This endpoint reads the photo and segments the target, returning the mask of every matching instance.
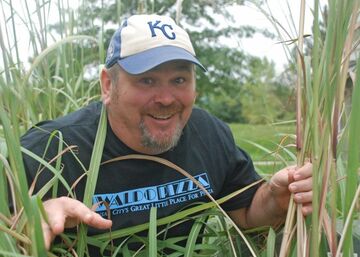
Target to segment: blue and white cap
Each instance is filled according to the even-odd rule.
[[[133,15],[125,20],[120,27],[113,35],[108,48],[105,66],[109,68],[117,63],[127,72],[131,74],[139,74],[147,71],[163,63],[174,60],[183,60],[190,61],[206,71],[204,67],[195,56],[196,56],[191,42],[189,36],[186,31],[177,25],[174,20],[166,16],[152,15]]]

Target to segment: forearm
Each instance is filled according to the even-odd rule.
[[[228,212],[230,216],[237,225],[245,229],[250,228],[268,225],[273,226],[279,225],[285,221],[288,202],[288,197],[285,196],[285,202],[283,196],[282,198],[283,202],[279,202],[279,195],[275,195],[269,183],[268,182],[262,184],[256,192],[253,199],[251,204],[248,208],[244,208]]]
[[[295,166],[290,166],[275,173],[269,182],[262,184],[255,194],[250,206],[248,208],[244,208],[228,212],[237,225],[243,228],[250,228],[267,225],[275,226],[284,222],[285,220],[291,194],[294,194],[294,202],[298,204],[302,204],[302,214],[306,216],[312,212],[312,163],[306,163],[303,167],[299,168]]]
[[[257,227],[266,225],[275,226],[280,224],[285,221],[287,209],[288,201],[286,201],[286,204],[281,204],[279,201],[279,196],[275,195],[269,182],[263,184],[257,191],[253,199],[250,207],[246,211],[246,224],[249,228],[253,227]]]

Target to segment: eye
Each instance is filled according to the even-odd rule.
[[[181,85],[182,84],[186,81],[184,77],[179,77],[175,79],[174,80],[175,84]]]
[[[152,78],[148,77],[145,77],[141,79],[140,82],[145,85],[153,85],[155,82],[156,81]]]

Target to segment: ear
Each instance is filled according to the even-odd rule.
[[[194,102],[195,103],[199,93],[197,92],[199,91],[195,91]]]
[[[100,79],[101,93],[103,103],[106,107],[110,102],[111,88],[112,82],[110,76],[110,75],[106,69],[104,67],[101,71],[100,75]]]

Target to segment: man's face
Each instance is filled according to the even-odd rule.
[[[137,75],[131,75],[120,69],[116,85],[112,85],[107,104],[108,115],[110,124],[115,134],[126,144],[131,148],[137,151],[147,154],[157,154],[167,151],[176,145],[181,135],[183,129],[190,116],[195,98],[196,97],[194,67],[190,62],[182,61],[173,61],[161,65],[147,72]]]

